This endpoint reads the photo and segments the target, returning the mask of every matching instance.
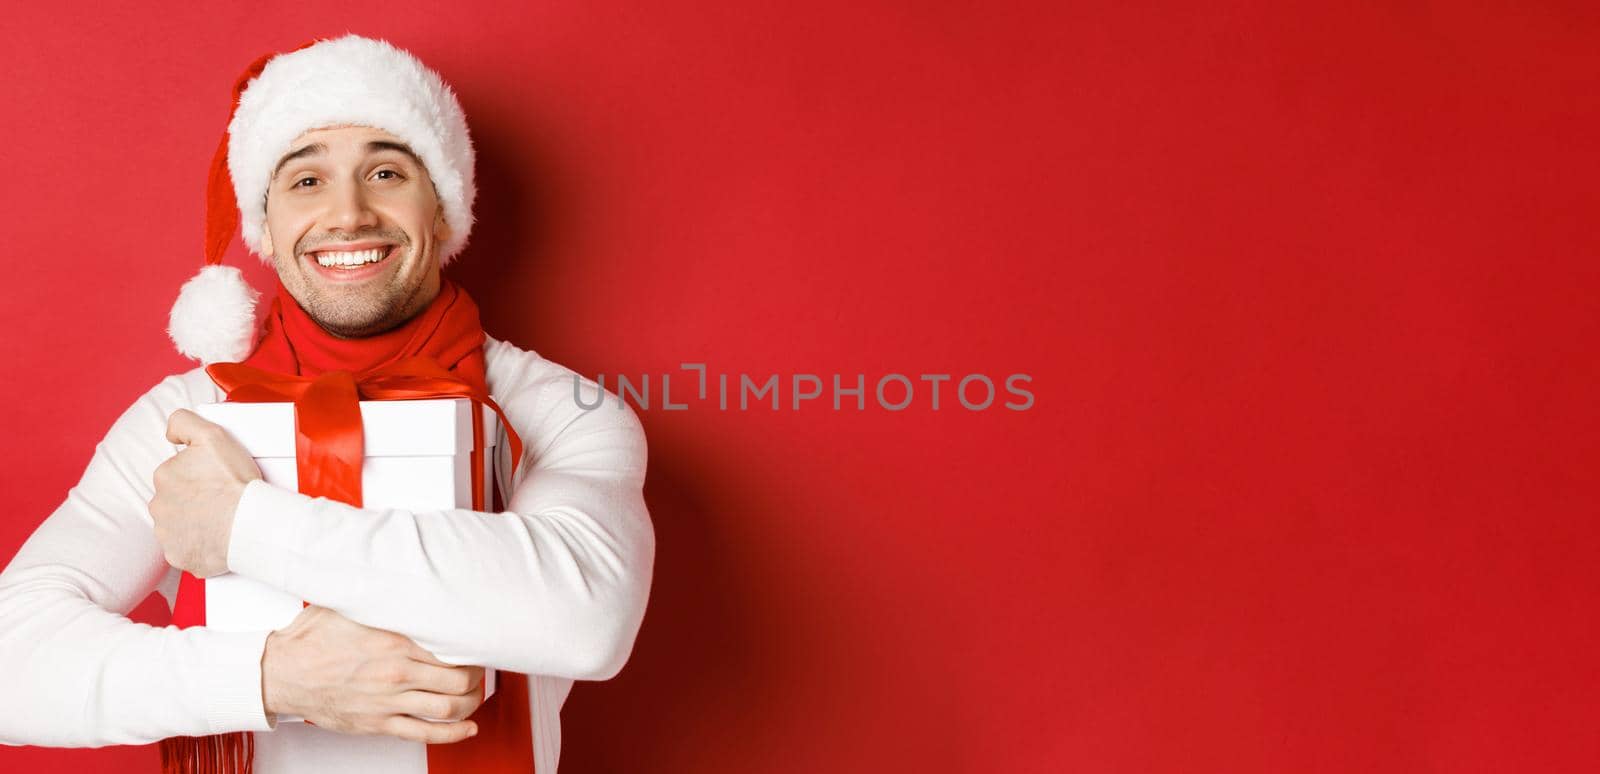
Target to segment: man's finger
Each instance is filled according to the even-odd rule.
[[[427,650],[418,645],[413,640],[407,652],[408,657],[414,660],[429,664],[440,666],[454,666],[439,659]]]
[[[464,667],[442,666],[418,662],[413,662],[408,672],[407,688],[449,695],[463,695],[471,693],[481,685],[484,678],[483,669],[479,667]]]
[[[474,679],[467,689],[468,690],[483,682],[484,676],[484,668],[477,666],[464,666],[443,661],[413,641],[407,652],[409,658],[427,664],[455,669],[466,669],[474,671]]]
[[[189,445],[200,439],[216,425],[204,419],[197,414],[187,409],[177,409],[169,418],[166,433],[166,439],[171,443],[176,444]]]
[[[466,719],[482,705],[481,694],[475,692],[460,696],[420,691],[406,691],[396,697],[401,711],[415,717],[432,721],[457,721]]]
[[[477,733],[477,724],[469,720],[450,722],[433,722],[402,715],[395,715],[387,719],[383,725],[383,732],[389,735],[429,744],[443,744],[461,741]]]

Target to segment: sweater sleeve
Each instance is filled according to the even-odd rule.
[[[600,387],[567,369],[507,344],[490,344],[490,389],[525,443],[524,455],[504,511],[363,509],[324,498],[313,498],[259,481],[249,483],[236,512],[228,558],[229,569],[335,611],[362,624],[403,634],[448,663],[474,664],[519,672],[588,680],[610,680],[626,663],[643,616],[653,571],[654,533],[642,495],[647,449],[641,423],[631,408],[615,401],[587,411],[573,399],[574,379],[580,379],[588,402]],[[503,480],[510,461],[503,442],[499,466]]]
[[[148,743],[170,736],[270,729],[262,704],[260,662],[268,632],[217,633],[203,628],[154,627],[127,619],[126,614],[153,591],[170,569],[154,536],[148,509],[154,468],[176,451],[163,437],[168,415],[191,402],[181,376],[172,376],[141,397],[115,422],[63,503],[32,534],[0,576],[0,694],[0,743],[69,747]]]

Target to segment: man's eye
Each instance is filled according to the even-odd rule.
[[[398,172],[394,170],[385,169],[383,170],[379,170],[376,174],[380,175],[387,174],[394,175],[397,179],[399,176]]]
[[[292,187],[308,187],[306,186],[302,186],[303,183],[310,182],[315,182],[317,178],[306,177],[308,178],[302,178],[298,180],[293,183]]]

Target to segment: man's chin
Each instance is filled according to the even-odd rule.
[[[312,312],[307,313],[314,320],[326,331],[341,338],[361,338],[378,334],[395,327],[391,321],[382,318],[366,317],[357,319],[345,318],[332,318],[318,315]]]

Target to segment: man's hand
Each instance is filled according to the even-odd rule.
[[[351,734],[383,734],[431,744],[458,742],[477,733],[477,725],[466,719],[483,703],[483,667],[447,665],[403,635],[364,626],[326,608],[309,606],[285,628],[269,634],[262,662],[264,704],[268,715],[297,715],[324,729]]]
[[[262,477],[253,459],[223,428],[184,408],[170,415],[166,436],[169,442],[187,446],[154,470],[155,495],[149,506],[156,537],[169,564],[203,578],[227,572],[227,555],[235,511],[247,482]]]

